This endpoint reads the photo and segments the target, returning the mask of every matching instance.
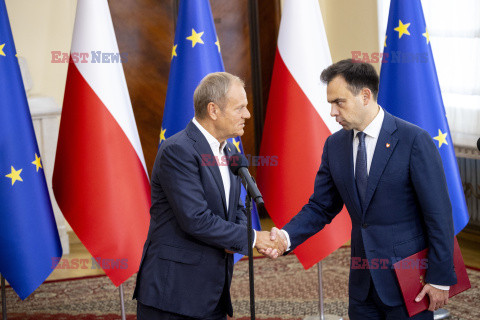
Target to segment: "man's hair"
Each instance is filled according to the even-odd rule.
[[[207,114],[207,105],[212,102],[216,104],[223,110],[227,103],[227,95],[230,88],[235,81],[244,87],[244,82],[238,77],[226,72],[216,72],[209,74],[203,78],[195,90],[194,95],[194,103],[195,117],[199,119],[204,119]]]
[[[322,72],[320,77],[322,81],[327,84],[331,82],[335,77],[340,76],[344,78],[348,85],[349,90],[356,96],[362,88],[367,88],[371,90],[375,101],[377,99],[379,88],[379,77],[374,67],[370,64],[352,60],[353,59],[345,59],[331,65]]]

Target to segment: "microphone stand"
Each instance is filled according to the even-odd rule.
[[[252,217],[251,219],[252,204],[250,196],[247,191],[245,202],[246,211],[247,215],[247,226],[248,248],[249,272],[250,297],[250,304],[251,320],[255,320],[255,309],[254,286],[254,277],[253,254],[253,238]]]

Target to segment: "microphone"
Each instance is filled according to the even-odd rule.
[[[242,178],[242,182],[246,189],[249,195],[255,202],[259,207],[264,207],[264,202],[261,194],[257,186],[255,181],[248,171],[248,161],[243,154],[238,153],[229,157],[229,167],[233,174]]]
[[[477,148],[480,152],[480,137],[477,141]]]

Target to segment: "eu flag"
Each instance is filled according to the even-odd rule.
[[[193,94],[196,87],[207,74],[214,72],[224,72],[224,67],[221,55],[221,47],[216,32],[209,2],[208,0],[198,0],[194,1],[180,0],[174,44],[172,50],[170,72],[160,138],[160,144],[167,138],[184,129],[189,122],[194,116]],[[258,215],[255,208],[252,212],[252,223],[255,230],[260,230]],[[243,152],[240,137],[229,140],[236,145],[238,152]],[[242,186],[241,198],[245,199],[246,191]],[[240,259],[242,255],[235,255],[235,261]]]
[[[453,211],[454,229],[456,234],[466,226],[469,218],[457,163],[455,157],[454,148],[447,121],[431,48],[430,38],[424,17],[420,0],[392,0],[391,3],[384,47],[384,62],[381,67],[379,97],[379,104],[394,115],[419,126],[429,132],[442,158]]]
[[[28,297],[51,273],[62,255],[62,251],[44,174],[40,154],[38,148],[18,62],[14,43],[4,0],[0,0],[0,162],[0,272],[6,279],[22,300]]]
[[[160,142],[184,129],[194,115],[193,95],[196,87],[207,74],[214,72],[224,72],[224,67],[220,52],[220,44],[216,33],[209,2],[208,0],[187,1],[182,0],[179,4],[179,9],[174,44],[172,50],[170,72],[160,138]]]

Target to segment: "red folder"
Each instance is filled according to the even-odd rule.
[[[424,281],[428,259],[427,258],[428,249],[425,249],[398,262],[393,265],[397,276],[409,316],[411,317],[429,308],[429,300],[427,295],[419,302],[415,302],[415,299],[422,289],[425,283]],[[470,288],[471,286],[466,270],[458,243],[456,237],[454,240],[454,267],[457,278],[457,284],[450,286],[449,297],[451,297]]]

